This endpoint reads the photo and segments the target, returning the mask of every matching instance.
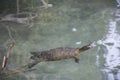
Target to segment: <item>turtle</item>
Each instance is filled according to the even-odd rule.
[[[93,45],[89,44],[87,45],[86,45],[80,48],[76,48],[66,47],[60,47],[48,50],[42,51],[31,52],[31,55],[33,55],[29,58],[33,60],[33,62],[28,64],[28,68],[32,68],[33,67],[37,64],[44,61],[57,61],[65,59],[73,58],[77,64],[78,62],[79,64],[79,57],[81,53],[82,52],[83,52],[93,47],[91,46]]]

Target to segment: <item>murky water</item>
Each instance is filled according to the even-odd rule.
[[[95,47],[87,51],[82,53],[80,56],[80,62],[79,64],[75,63],[73,59],[64,60],[51,62],[42,62],[35,66],[37,70],[20,74],[11,76],[7,78],[3,79],[4,80],[11,80],[15,79],[20,80],[120,80],[120,31],[120,22],[119,24],[120,18],[120,10],[118,7],[117,9],[117,4],[107,2],[97,1],[90,1],[92,2],[86,1],[88,0],[82,2],[80,1],[69,0],[69,1],[65,0],[67,1],[62,1],[58,6],[56,2],[53,2],[53,7],[44,9],[38,9],[37,7],[37,14],[39,14],[38,19],[34,22],[28,24],[30,25],[19,24],[12,22],[0,22],[0,62],[2,62],[3,57],[6,53],[8,44],[13,41],[15,42],[15,45],[10,55],[8,69],[12,70],[16,67],[18,67],[26,64],[32,61],[29,59],[31,50],[32,51],[37,51],[46,50],[58,47],[75,47],[73,48],[81,47],[92,42],[94,42]]]

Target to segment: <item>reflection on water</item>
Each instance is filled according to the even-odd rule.
[[[120,80],[120,68],[119,70],[120,66],[120,35],[118,33],[117,27],[119,27],[117,24],[120,19],[120,11],[118,8],[114,13],[113,11],[114,15],[113,13],[114,18],[109,20],[108,27],[109,25],[108,32],[103,39],[98,41],[97,43],[103,45],[105,47],[104,52],[105,52],[104,56],[105,60],[104,68],[102,69],[103,73],[107,74],[107,80]],[[99,56],[96,57],[99,58]]]
[[[116,0],[118,4],[117,7],[120,7],[120,0]]]

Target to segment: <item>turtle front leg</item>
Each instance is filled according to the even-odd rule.
[[[75,56],[73,57],[76,63],[79,63],[79,59],[80,61],[79,56]]]

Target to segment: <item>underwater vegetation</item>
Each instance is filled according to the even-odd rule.
[[[2,64],[0,67],[0,79],[7,79],[8,78],[9,80],[9,76],[16,75],[17,74],[21,74],[27,72],[29,72],[34,70],[36,69],[30,69],[28,70],[23,68],[26,66],[21,66],[16,68],[13,70],[9,70],[8,66],[9,56],[10,58],[11,49],[13,48],[14,44],[15,43],[10,43],[8,49],[6,56],[4,56]]]

